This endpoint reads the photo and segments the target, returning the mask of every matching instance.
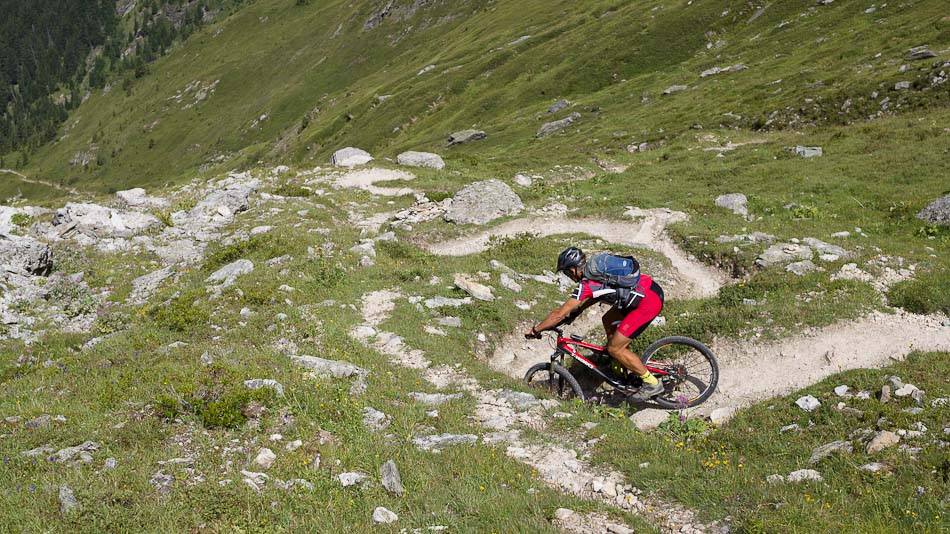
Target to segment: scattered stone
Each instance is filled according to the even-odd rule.
[[[488,136],[484,131],[469,129],[456,132],[450,135],[447,141],[447,146],[451,147],[457,145],[484,139]]]
[[[316,376],[334,378],[356,378],[356,381],[350,390],[350,394],[360,394],[364,392],[366,387],[365,377],[370,373],[364,369],[347,362],[330,360],[312,356],[303,355],[301,356],[291,356],[291,360],[297,365],[308,369]]]
[[[766,477],[766,482],[770,484],[780,484],[785,482],[785,477],[780,474],[773,474]]]
[[[398,515],[384,507],[375,507],[372,517],[374,522],[378,524],[390,524],[396,522],[398,519]]]
[[[438,170],[444,169],[445,165],[444,161],[438,154],[423,152],[408,151],[402,153],[397,156],[397,163],[401,165],[415,167],[432,168]]]
[[[273,379],[262,379],[258,378],[243,381],[246,388],[253,390],[258,390],[264,388],[274,391],[278,396],[283,397],[284,395],[284,388],[279,382]]]
[[[913,395],[914,391],[918,391],[918,388],[912,384],[906,384],[894,391],[894,396],[899,397],[905,397]]]
[[[463,393],[446,394],[437,393],[439,394],[434,394],[414,392],[409,392],[408,396],[416,401],[429,406],[438,406],[452,400],[460,399],[464,396]]]
[[[373,431],[381,431],[388,427],[392,423],[392,418],[386,414],[374,408],[368,406],[364,408],[363,424],[369,429]]]
[[[155,208],[166,208],[172,204],[166,199],[157,197],[151,197],[146,194],[146,190],[142,188],[133,188],[133,189],[117,192],[116,197],[130,207]]]
[[[820,254],[834,256],[837,258],[846,258],[851,256],[851,253],[845,249],[841,247],[827,243],[815,238],[807,237],[802,240],[802,242],[811,247]]]
[[[834,453],[851,453],[853,449],[851,442],[839,440],[814,448],[809,459],[809,464],[815,464]]]
[[[548,108],[547,113],[552,114],[556,113],[569,106],[571,102],[565,99],[561,99],[556,102]]]
[[[797,431],[801,430],[801,429],[800,425],[796,424],[789,424],[791,425],[787,425],[780,428],[780,433],[784,434],[785,433],[791,431]]]
[[[834,388],[834,393],[839,397],[845,398],[849,398],[853,396],[849,393],[850,388],[846,385],[840,385]]]
[[[355,485],[362,484],[368,480],[368,476],[366,474],[358,472],[346,472],[339,475],[338,474],[338,478],[344,488]]]
[[[519,293],[523,290],[522,286],[506,273],[502,272],[500,276],[500,282],[503,287],[515,293]]]
[[[160,470],[153,474],[149,481],[160,495],[164,495],[171,491],[175,478],[173,475],[167,474]]]
[[[823,151],[822,147],[816,147],[796,146],[793,151],[800,156],[804,158],[820,157],[823,156]]]
[[[73,491],[68,486],[64,485],[59,488],[59,497],[61,513],[65,515],[70,513],[80,507],[80,503],[76,498]]]
[[[472,303],[472,297],[459,298],[461,299],[442,297],[440,296],[427,299],[422,303],[428,308],[433,309],[444,307],[458,307]],[[442,325],[445,326],[452,326],[450,325]]]
[[[492,392],[499,400],[503,400],[509,404],[515,409],[519,411],[523,411],[541,404],[541,401],[531,394],[507,389],[492,390]]]
[[[466,275],[457,273],[454,277],[454,282],[455,286],[464,291],[473,297],[479,300],[490,302],[496,300],[492,292],[492,288],[476,282],[467,276]]]
[[[715,240],[720,243],[739,243],[740,245],[744,244],[771,243],[775,241],[776,236],[757,231],[750,234],[721,235]]]
[[[233,285],[238,277],[253,272],[254,268],[254,264],[250,260],[244,259],[240,259],[222,267],[210,275],[205,281],[208,283],[219,283],[219,288],[225,288]]]
[[[477,436],[470,434],[441,434],[437,435],[422,436],[413,438],[413,443],[421,450],[434,452],[449,446],[468,445],[474,445],[477,441]]]
[[[890,386],[886,385],[881,387],[880,398],[880,402],[885,403],[889,402],[891,398],[891,391]]]
[[[108,471],[113,470],[117,468],[117,460],[113,457],[108,457],[104,462],[103,466],[103,470]]]
[[[170,267],[166,267],[133,279],[133,289],[129,297],[132,302],[143,302],[153,295],[166,280],[171,277],[174,271]]]
[[[755,262],[763,267],[768,267],[781,264],[784,264],[798,260],[799,261],[809,260],[813,257],[813,252],[811,248],[803,245],[788,243],[779,243],[771,246],[761,253]]]
[[[727,406],[718,408],[712,411],[709,416],[711,422],[717,425],[721,425],[729,421],[738,411],[738,407],[734,406]]]
[[[902,81],[895,83],[894,88],[896,90],[905,90],[910,89],[911,85],[911,81]]]
[[[950,193],[932,202],[925,207],[917,214],[917,218],[933,224],[946,225],[950,225]]]
[[[672,85],[663,91],[662,95],[670,95],[670,94],[688,89],[687,85]]]
[[[740,193],[733,193],[721,195],[714,201],[716,206],[728,209],[734,213],[743,217],[748,216],[747,202],[748,200],[744,194]]]
[[[276,460],[276,455],[271,449],[267,448],[262,448],[254,459],[254,463],[259,466],[265,469],[269,469],[273,464]]]
[[[526,188],[531,186],[533,182],[532,177],[521,174],[516,174],[513,179],[516,184],[522,187]]]
[[[367,151],[352,147],[347,147],[334,152],[331,158],[331,163],[336,166],[343,167],[352,167],[366,164],[374,159]]]
[[[866,450],[867,454],[872,454],[880,451],[884,449],[895,445],[899,443],[900,438],[896,433],[888,431],[878,431],[868,444]]]
[[[823,478],[819,472],[811,469],[802,469],[789,473],[789,474],[786,480],[790,483],[797,483],[807,481],[815,481],[819,482],[823,481]]]
[[[818,399],[811,395],[803,396],[796,400],[795,404],[799,406],[802,409],[809,412],[813,411],[820,407],[821,404]]]
[[[723,73],[728,73],[739,72],[747,69],[746,65],[742,64],[737,64],[732,66],[720,67],[713,67],[704,71],[700,73],[700,77],[703,78]]]
[[[154,228],[163,226],[162,222],[152,215],[135,211],[123,211],[89,203],[67,203],[65,207],[59,209],[55,212],[52,222],[55,232],[62,238],[77,234],[97,238],[116,237],[129,238]]]
[[[950,398],[944,397],[940,397],[942,398],[937,398],[932,400],[930,404],[932,408],[936,408],[945,406],[950,405]]]
[[[914,61],[932,58],[937,57],[936,53],[930,50],[926,49],[912,49],[912,52],[905,58],[910,61]]]
[[[99,446],[96,442],[90,441],[86,441],[79,445],[72,447],[68,447],[61,449],[49,458],[58,463],[68,462],[79,456],[83,453],[87,453],[90,451],[94,451],[98,450]]]
[[[861,470],[870,472],[875,473],[879,472],[886,471],[888,467],[886,464],[875,462],[871,463],[865,464],[859,467]]]
[[[573,112],[567,117],[563,119],[546,123],[541,126],[536,133],[536,138],[544,137],[552,134],[569,126],[582,117],[578,112]]]
[[[817,267],[812,261],[808,260],[796,262],[791,263],[786,266],[786,271],[799,276],[803,276],[811,272],[815,271]]]
[[[472,183],[460,190],[455,196],[451,205],[447,208],[444,216],[447,221],[454,222],[458,224],[484,224],[499,217],[516,215],[522,211],[524,207],[521,200],[508,185],[496,179],[492,179],[484,181]]]
[[[460,318],[451,316],[446,317],[441,317],[436,320],[440,326],[458,328],[462,326],[462,322]]]
[[[389,460],[380,467],[381,482],[383,486],[389,493],[400,496],[404,493],[404,488],[401,481],[401,478],[395,463],[391,460]]]
[[[0,233],[0,264],[24,271],[29,274],[40,275],[46,275],[51,271],[53,264],[52,250],[49,245],[36,240],[30,237],[24,237]]]

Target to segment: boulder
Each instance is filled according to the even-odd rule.
[[[267,448],[262,448],[254,459],[254,463],[264,469],[269,469],[273,464],[276,460],[276,455],[271,449]]]
[[[888,431],[878,431],[868,444],[866,450],[867,454],[870,454],[878,452],[884,449],[895,445],[900,441],[900,437],[896,433]]]
[[[246,380],[244,382],[245,387],[252,390],[269,389],[275,392],[278,396],[283,397],[284,395],[284,388],[277,380],[271,379],[263,379],[258,378],[254,379]]]
[[[506,184],[496,179],[472,183],[459,191],[455,196],[452,203],[446,210],[444,217],[447,221],[454,222],[458,224],[483,224],[500,217],[512,215],[516,215],[522,211],[524,207],[520,197]]]
[[[352,167],[368,163],[374,159],[368,152],[354,147],[348,147],[335,151],[331,158],[331,163],[336,166],[345,167]]]
[[[950,193],[932,202],[925,207],[917,214],[917,218],[933,224],[946,225],[950,225]]]
[[[823,155],[823,151],[822,147],[816,147],[796,146],[794,148],[794,152],[803,158],[820,157]]]
[[[243,258],[222,267],[210,275],[205,281],[209,283],[219,283],[221,288],[227,287],[233,284],[238,277],[249,273],[254,270],[254,264],[249,260]]]
[[[471,129],[468,129],[452,133],[447,140],[447,145],[449,147],[474,141],[485,139],[487,135],[484,131]]]
[[[565,99],[561,99],[556,102],[548,108],[547,113],[551,114],[556,113],[561,110],[569,106],[571,102]]]
[[[805,260],[791,263],[786,266],[786,271],[799,276],[803,276],[816,270],[817,266],[810,260]]]
[[[372,515],[373,521],[378,524],[390,524],[396,522],[398,519],[398,515],[388,509],[384,507],[376,507]]]
[[[835,256],[838,258],[847,258],[851,256],[850,252],[842,247],[825,242],[816,238],[807,237],[802,240],[802,242],[816,250],[821,256]]]
[[[809,412],[813,411],[820,407],[821,403],[818,399],[811,395],[803,396],[796,400],[795,404],[799,406],[802,409]]]
[[[444,161],[438,154],[423,152],[408,151],[402,153],[397,156],[397,163],[406,166],[430,168],[438,170],[444,169],[445,165]]]
[[[774,265],[785,264],[797,260],[801,261],[806,260],[810,260],[813,256],[813,252],[811,248],[803,245],[786,243],[780,243],[771,246],[761,253],[755,262],[763,267],[769,267]]]
[[[52,223],[61,236],[65,236],[74,230],[86,235],[99,238],[112,237],[123,237],[128,238],[153,228],[162,226],[161,221],[152,215],[138,212],[118,210],[91,203],[67,203],[65,207],[59,209],[55,212]]]
[[[815,464],[834,453],[851,453],[853,449],[851,442],[839,440],[814,448],[809,459],[809,464]]]
[[[932,58],[937,57],[936,53],[928,49],[915,49],[905,58],[910,61],[914,61]]]
[[[542,125],[536,133],[536,138],[540,138],[552,134],[569,126],[581,117],[580,113],[574,112],[567,117],[559,120],[546,123]]]
[[[663,95],[669,95],[673,93],[683,91],[689,88],[685,85],[672,85],[662,92]]]
[[[811,469],[802,469],[790,473],[786,479],[789,483],[795,483],[807,481],[816,481],[820,482],[824,479],[819,472]]]
[[[187,215],[187,219],[195,219],[218,222],[222,225],[230,222],[235,214],[245,211],[249,208],[249,195],[257,190],[257,183],[233,183],[221,189],[216,190],[210,193],[190,210]]]
[[[479,283],[472,280],[468,277],[462,274],[455,274],[454,281],[455,286],[467,293],[473,297],[479,300],[490,302],[495,300],[495,297],[492,293],[492,288]]]
[[[715,201],[716,206],[728,209],[734,213],[743,217],[748,216],[747,201],[747,197],[743,194],[737,193],[720,195]]]
[[[133,188],[133,189],[117,192],[115,196],[129,207],[152,208],[164,208],[172,205],[167,199],[156,197],[152,197],[148,196],[145,189],[141,188]]]
[[[69,514],[80,507],[79,501],[76,498],[73,491],[68,486],[64,485],[59,488],[59,497],[61,513],[65,515]]]
[[[344,488],[347,487],[362,484],[368,480],[368,476],[366,474],[358,472],[346,472],[339,475],[338,474],[338,478]]]
[[[52,267],[52,252],[50,246],[29,237],[23,237],[0,233],[0,264],[9,266],[17,270],[21,270],[31,274],[40,275],[45,275],[49,273]]]
[[[477,442],[478,436],[470,434],[441,434],[437,435],[422,436],[413,438],[413,443],[420,449],[426,451],[436,451],[448,446],[473,445]]]
[[[391,460],[389,460],[380,467],[381,482],[383,486],[389,493],[400,496],[404,493],[404,488],[401,481],[401,478],[395,463]]]

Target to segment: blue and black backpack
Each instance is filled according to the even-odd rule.
[[[602,253],[594,256],[587,261],[583,271],[584,278],[600,283],[615,291],[599,296],[602,300],[622,309],[635,308],[645,295],[639,287],[640,274],[640,265],[633,256],[622,256],[606,253]]]

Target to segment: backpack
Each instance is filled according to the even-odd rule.
[[[594,255],[586,264],[583,271],[583,277],[602,284],[611,290],[602,295],[597,295],[600,299],[621,309],[635,308],[644,296],[642,289],[639,289],[640,267],[636,259],[631,256],[620,256],[607,253]]]

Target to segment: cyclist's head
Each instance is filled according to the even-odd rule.
[[[586,256],[583,251],[578,248],[572,246],[565,249],[558,257],[556,271],[563,272],[573,280],[579,280],[582,276],[583,268],[586,263]]]

